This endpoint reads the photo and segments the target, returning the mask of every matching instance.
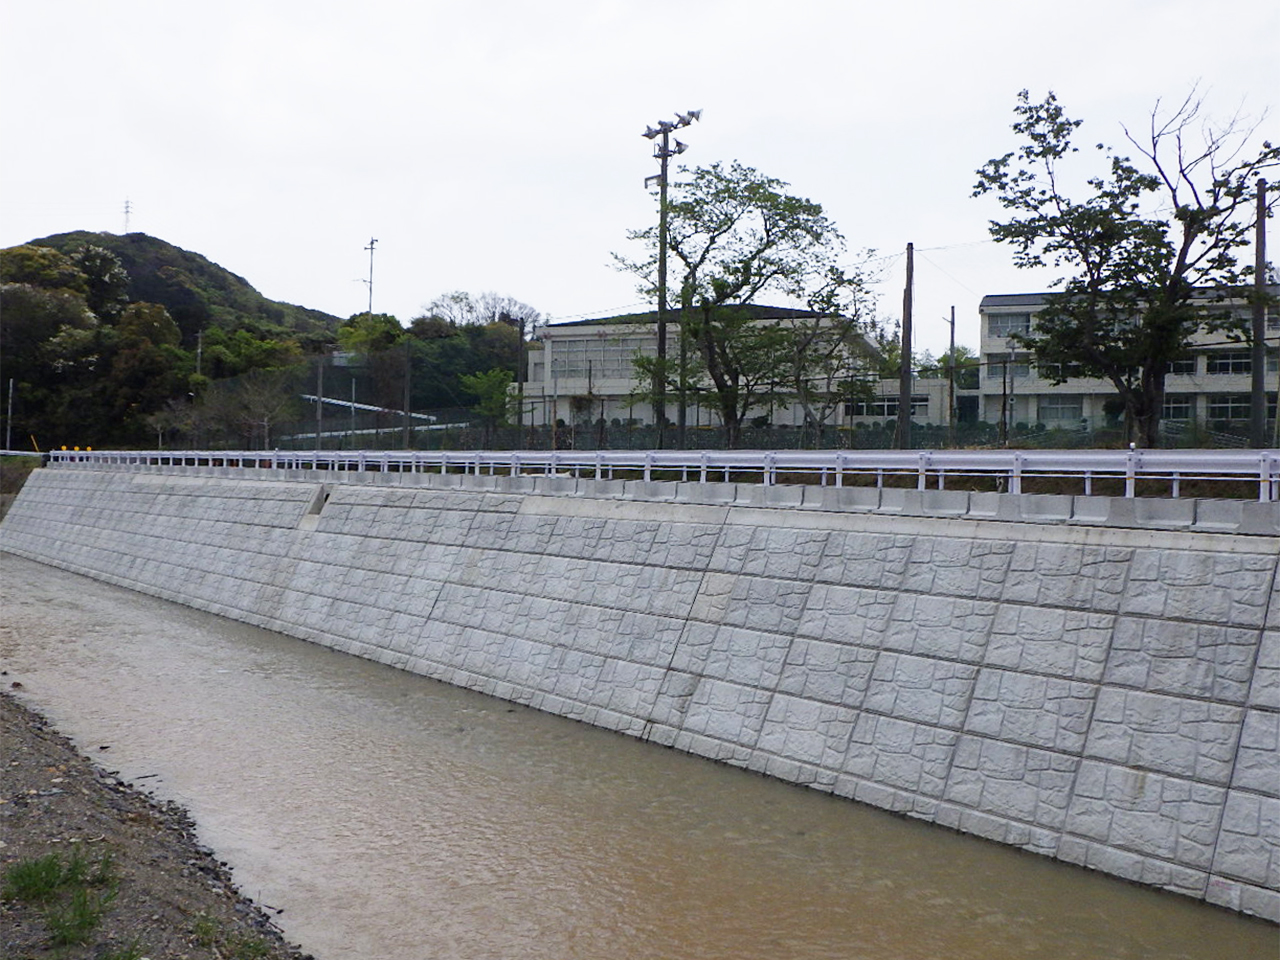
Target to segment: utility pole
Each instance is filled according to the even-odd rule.
[[[667,211],[668,159],[684,152],[688,146],[676,139],[674,148],[670,146],[670,134],[675,130],[689,125],[700,118],[702,110],[691,110],[684,114],[677,113],[675,121],[659,121],[657,129],[649,125],[642,135],[650,140],[661,139],[655,146],[654,156],[660,162],[660,174],[645,179],[646,188],[656,179],[659,189],[658,288],[657,367],[653,384],[653,411],[657,434],[657,448],[664,448],[666,413],[666,383],[667,335],[666,331],[668,218]],[[680,397],[680,417],[684,416],[684,394],[682,389]]]
[[[403,435],[403,449],[407,451],[411,446],[411,337],[406,334],[404,338],[404,387],[403,402],[404,412]]]
[[[323,420],[324,392],[323,381],[324,361],[325,357],[322,351],[317,358],[316,417],[316,450],[320,451],[323,446]]]
[[[902,325],[901,330],[899,400],[895,445],[897,449],[911,449],[912,351],[912,328],[914,252],[912,243],[908,243],[906,250],[906,282],[904,292]]]
[[[948,404],[949,446],[953,450],[956,446],[956,401],[955,397],[956,379],[955,311],[954,304],[950,310],[950,326],[949,375]]]
[[[362,249],[368,250],[370,254],[369,263],[369,274],[367,282],[368,290],[368,314],[372,318],[373,294],[373,277],[374,255],[374,249],[377,242],[376,238],[371,238],[368,246]]]
[[[1255,294],[1252,309],[1250,436],[1252,447],[1261,449],[1267,446],[1266,418],[1267,408],[1266,385],[1266,264],[1265,235],[1267,182],[1260,178],[1257,182],[1255,261]],[[1280,409],[1276,418],[1280,421]]]

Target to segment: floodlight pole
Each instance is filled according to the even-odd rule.
[[[670,135],[672,131],[689,125],[700,117],[701,110],[692,110],[684,114],[678,114],[675,121],[659,121],[658,128],[648,127],[642,135],[651,140],[660,137],[660,142],[656,144],[654,156],[660,162],[660,174],[645,179],[646,188],[656,178],[659,188],[658,284],[657,335],[657,367],[653,382],[653,411],[657,435],[657,447],[661,449],[665,446],[667,333],[666,329],[668,220],[667,197],[669,159],[688,148],[676,139],[674,149],[670,144]],[[684,403],[683,370],[680,397],[680,428],[683,436]]]

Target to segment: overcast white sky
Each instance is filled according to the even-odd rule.
[[[1071,116],[1084,119],[1081,144],[1122,142],[1121,122],[1141,128],[1158,98],[1180,102],[1198,81],[1214,116],[1271,111],[1262,132],[1280,137],[1280,3],[1243,0],[1215,8],[1202,0],[1117,0],[866,3],[861,0],[450,0],[221,0],[43,0],[5,4],[0,19],[0,84],[4,137],[0,171],[0,247],[75,229],[122,233],[127,199],[131,228],[205,255],[274,298],[348,317],[368,306],[369,238],[377,238],[372,307],[407,322],[441,292],[492,290],[528,302],[555,322],[642,309],[633,279],[612,268],[610,251],[628,251],[625,230],[645,226],[656,214],[642,181],[658,169],[644,127],[696,107],[703,120],[682,133],[690,166],[739,159],[824,205],[854,249],[873,247],[886,257],[881,315],[900,315],[905,244],[915,243],[918,348],[946,349],[948,310],[956,306],[959,342],[977,346],[977,304],[983,294],[1044,289],[1046,279],[1012,269],[1008,251],[986,240],[994,201],[969,199],[977,166],[1015,147],[1010,125],[1017,90],[1055,91]]]

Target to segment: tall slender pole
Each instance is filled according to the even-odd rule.
[[[1266,418],[1267,408],[1266,385],[1266,261],[1265,238],[1266,206],[1266,180],[1259,179],[1257,183],[1257,202],[1255,256],[1255,294],[1252,311],[1250,437],[1253,448],[1264,448],[1267,444]]]
[[[914,266],[913,244],[908,242],[906,250],[906,280],[904,292],[901,338],[901,354],[896,447],[900,449],[911,449],[911,425],[912,373],[911,363],[912,349],[913,273]]]
[[[657,448],[664,448],[666,416],[666,382],[667,338],[666,321],[667,299],[667,260],[668,226],[667,206],[669,146],[669,127],[663,125],[661,133],[659,191],[658,289],[657,330],[657,374],[654,381],[654,416],[657,429]]]
[[[373,277],[374,255],[374,249],[377,242],[376,238],[371,238],[368,246],[364,249],[368,250],[370,254],[369,263],[369,275],[367,283],[368,287],[368,314],[372,318],[373,294]]]
[[[956,402],[955,398],[956,378],[955,311],[954,304],[950,310],[949,381],[948,404],[949,447],[956,448]]]
[[[403,422],[403,449],[407,451],[411,445],[411,354],[410,349],[411,339],[407,334],[404,338],[404,379],[403,402],[404,413]]]
[[[316,451],[322,450],[323,424],[324,388],[323,384],[324,356],[322,352],[317,359],[316,417]]]
[[[669,158],[685,151],[686,145],[677,140],[673,149],[670,137],[672,131],[689,125],[700,118],[701,110],[692,110],[684,114],[678,114],[675,121],[660,121],[657,128],[648,126],[643,136],[651,140],[661,137],[654,155],[660,162],[660,172],[657,177],[659,188],[659,226],[657,267],[658,271],[657,348],[656,366],[653,382],[653,414],[657,431],[656,444],[658,448],[664,447],[666,420],[667,337],[666,324],[667,302],[668,190]],[[683,388],[680,393],[682,424],[684,396]],[[646,188],[654,178],[650,177],[645,180]]]

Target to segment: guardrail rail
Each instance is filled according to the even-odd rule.
[[[1122,481],[1124,497],[1137,497],[1140,481],[1167,483],[1168,495],[1177,499],[1188,481],[1255,485],[1259,502],[1280,502],[1280,450],[1161,450],[1131,449],[1127,450],[1034,450],[806,451],[785,450],[509,451],[133,451],[57,450],[42,455],[54,467],[209,467],[295,471],[449,473],[504,475],[561,475],[602,478],[675,479],[687,482],[752,481],[768,486],[783,482],[810,482],[825,485],[914,484],[917,489],[942,489],[965,478],[983,478],[1007,493],[1020,494],[1030,478],[1053,478],[1077,481],[1087,497],[1099,481]]]

